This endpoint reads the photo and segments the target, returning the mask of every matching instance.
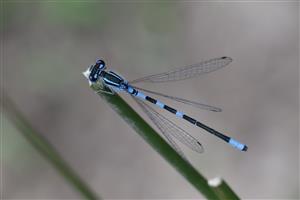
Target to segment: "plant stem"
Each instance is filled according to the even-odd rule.
[[[219,199],[216,192],[213,188],[208,185],[208,181],[188,162],[179,155],[159,134],[146,122],[117,94],[113,95],[101,92],[98,91],[104,87],[98,82],[97,82],[93,84],[92,83],[91,88],[105,100],[108,102],[112,109],[116,111],[141,137],[149,144],[166,160],[180,173],[201,193],[208,199]]]
[[[88,186],[75,172],[64,160],[50,143],[35,129],[33,127],[26,119],[13,102],[5,93],[1,99],[4,110],[7,116],[20,132],[31,145],[48,161],[52,164],[55,168],[71,185],[75,189],[81,194],[83,198],[94,200],[99,198]]]
[[[240,199],[229,186],[226,182],[225,180],[220,180],[220,184],[219,184],[214,187],[213,188],[217,195],[220,199],[233,200],[238,200]]]

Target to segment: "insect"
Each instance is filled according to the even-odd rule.
[[[193,65],[186,66],[167,72],[148,76],[131,81],[126,80],[115,72],[106,70],[105,62],[102,60],[97,60],[95,64],[90,67],[84,74],[88,79],[91,84],[101,80],[102,85],[106,87],[106,90],[100,90],[97,92],[105,92],[113,95],[116,92],[125,92],[131,95],[146,114],[163,134],[171,146],[184,158],[185,158],[184,154],[174,139],[175,138],[191,149],[199,153],[201,153],[205,150],[200,142],[188,133],[152,108],[147,102],[176,115],[177,117],[187,121],[192,124],[204,130],[229,144],[236,149],[243,151],[247,151],[248,147],[245,145],[230,137],[211,128],[199,121],[172,107],[165,104],[157,99],[156,99],[144,94],[144,92],[170,99],[179,102],[193,106],[198,108],[216,112],[220,112],[222,110],[216,107],[164,94],[140,88],[133,85],[142,82],[160,83],[172,81],[177,81],[192,78],[197,76],[215,71],[228,65],[233,60],[229,57],[220,57],[201,62]]]

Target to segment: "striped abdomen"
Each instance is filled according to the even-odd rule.
[[[164,109],[176,115],[177,117],[182,118],[191,123],[201,128],[214,135],[228,143],[234,147],[242,151],[247,151],[247,147],[248,148],[246,145],[242,144],[235,140],[211,128],[193,118],[188,116],[181,112],[173,108],[168,106],[161,102],[151,97],[145,95],[141,92],[136,90],[136,89],[130,87],[128,90],[128,92],[137,97],[141,99],[145,100],[154,104],[159,107]]]

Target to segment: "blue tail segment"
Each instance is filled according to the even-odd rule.
[[[230,139],[228,143],[235,148],[236,148],[242,151],[247,151],[248,147],[245,145],[231,138]]]
[[[219,138],[228,143],[235,148],[240,150],[243,151],[247,151],[248,147],[245,145],[211,128],[193,118],[188,116],[181,112],[180,112],[173,108],[168,106],[161,102],[151,97],[145,95],[141,92],[131,87],[128,88],[130,89],[126,90],[131,94],[143,100],[145,100],[149,102],[174,114],[178,117],[183,119],[203,129]]]

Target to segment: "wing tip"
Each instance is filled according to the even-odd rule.
[[[229,62],[232,62],[234,60],[232,58],[227,56],[223,56],[222,58],[221,56],[221,59],[226,60]]]
[[[199,145],[199,149],[196,150],[196,152],[201,153],[205,152],[204,151],[204,149],[202,145],[198,140],[197,143]]]
[[[211,109],[210,110],[210,111],[217,112],[222,112],[222,109],[220,108],[213,108]]]

